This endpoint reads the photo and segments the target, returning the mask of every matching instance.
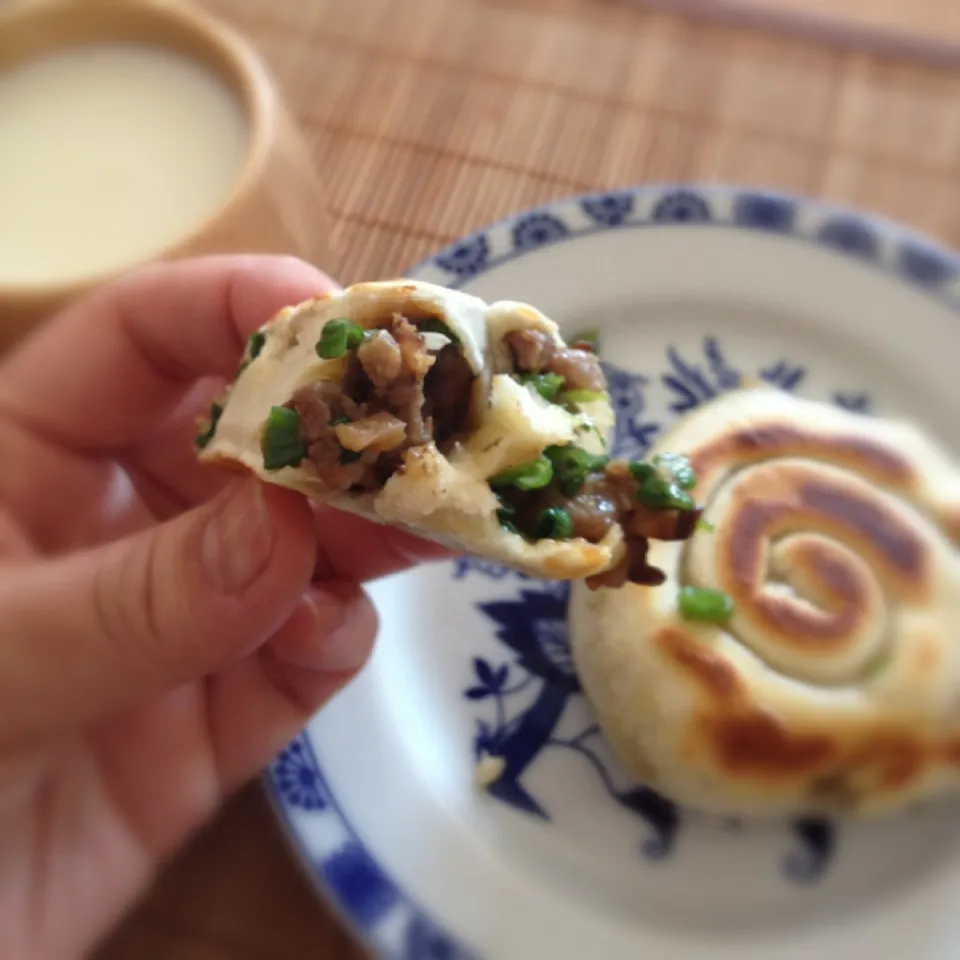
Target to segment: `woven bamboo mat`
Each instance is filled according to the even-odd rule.
[[[646,181],[709,180],[778,187],[875,209],[960,246],[958,207],[960,167],[960,73],[901,59],[889,59],[646,10],[611,0],[353,0],[206,0],[206,6],[243,28],[268,59],[312,144],[334,217],[331,270],[344,282],[397,274],[451,239],[511,212],[574,192]]]

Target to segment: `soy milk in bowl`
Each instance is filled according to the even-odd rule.
[[[0,283],[29,285],[71,282],[120,269],[151,257],[195,229],[224,202],[244,163],[249,125],[236,95],[203,66],[164,48],[124,44],[90,44],[55,52],[0,73]]]
[[[284,253],[322,264],[326,257],[327,213],[310,152],[284,105],[275,82],[251,45],[226,25],[182,0],[34,0],[6,5],[0,0],[0,352],[77,296],[131,268],[151,260],[230,252]]]

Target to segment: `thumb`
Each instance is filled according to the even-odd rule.
[[[39,735],[97,718],[222,667],[253,650],[279,628],[309,584],[316,557],[315,529],[307,503],[299,495],[244,479],[201,507],[125,540],[61,558],[0,569],[0,741]]]

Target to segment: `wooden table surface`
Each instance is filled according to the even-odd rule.
[[[871,54],[648,11],[632,0],[209,0],[207,6],[245,31],[269,61],[309,140],[330,199],[332,261],[324,266],[345,282],[397,274],[451,239],[516,210],[585,190],[649,181],[709,180],[767,185],[860,205],[960,245],[960,73],[905,59],[881,59]],[[298,871],[256,785],[241,794],[159,879],[155,887],[93,960],[353,960],[362,956]],[[956,0],[843,0],[860,18],[912,12],[927,33],[957,34]]]

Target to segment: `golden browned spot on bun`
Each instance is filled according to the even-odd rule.
[[[949,509],[942,514],[940,520],[952,543],[957,546],[960,546],[960,507]]]
[[[738,776],[750,776],[754,778],[794,778],[808,775],[810,771],[822,766],[837,753],[837,746],[830,736],[820,733],[804,733],[793,731],[775,717],[758,710],[752,710],[739,715],[721,715],[703,717],[702,730],[715,751],[715,761],[722,771]]]
[[[803,484],[800,490],[801,503],[811,518],[817,516],[832,522],[832,532],[837,536],[852,535],[861,549],[872,556],[867,557],[884,568],[888,575],[900,578],[901,582],[919,588],[928,575],[927,558],[921,538],[915,531],[900,521],[897,515],[886,509],[879,498],[872,501],[852,492],[814,481]]]
[[[742,691],[735,671],[724,659],[705,644],[693,642],[682,632],[666,627],[658,635],[655,641],[668,656],[672,658],[685,674],[695,681],[709,696],[720,700],[729,701]]]
[[[714,470],[738,467],[753,461],[797,457],[817,459],[836,464],[867,475],[877,482],[904,489],[912,485],[915,475],[911,465],[893,450],[881,444],[856,436],[825,437],[787,422],[776,422],[720,436],[713,442],[691,454],[691,462],[698,477],[708,478]]]

